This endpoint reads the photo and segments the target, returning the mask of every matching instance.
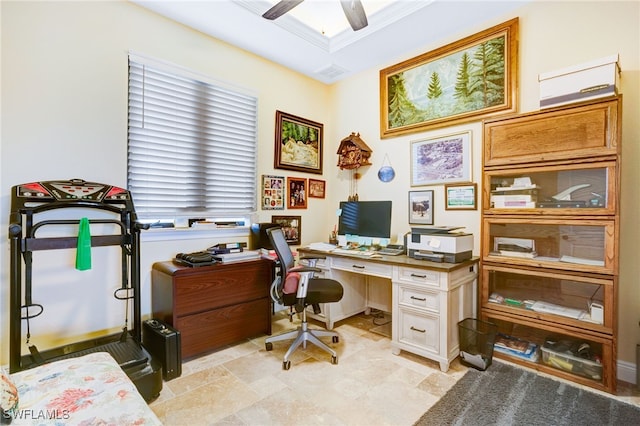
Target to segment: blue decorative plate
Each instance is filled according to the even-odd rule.
[[[393,180],[395,176],[395,172],[393,168],[390,166],[384,166],[379,169],[378,174],[380,181],[385,182],[389,182]]]

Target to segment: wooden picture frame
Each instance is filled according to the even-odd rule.
[[[324,180],[312,179],[310,178],[308,181],[309,187],[309,191],[308,196],[314,198],[325,198],[326,183]]]
[[[423,190],[421,191],[409,191],[409,224],[434,225],[434,190]]]
[[[471,140],[471,131],[411,142],[411,186],[418,186],[462,182],[470,182],[472,174],[471,168],[472,162],[471,151],[472,147]]]
[[[468,37],[384,69],[380,71],[380,134],[382,138],[423,131],[433,128],[448,126],[501,114],[517,111],[518,79],[518,17]]]
[[[286,195],[285,178],[284,176],[262,175],[262,192],[261,197],[262,201],[261,205],[263,210],[283,210],[285,206]]]
[[[275,137],[274,168],[319,174],[323,173],[323,124],[280,111],[276,111]]]
[[[290,209],[307,209],[307,200],[308,196],[307,185],[307,179],[305,178],[287,177],[287,207]]]
[[[275,223],[281,226],[286,240],[289,245],[301,245],[301,216],[279,216],[273,215],[271,221],[273,223]]]
[[[445,210],[477,210],[477,183],[472,183],[470,184],[449,184],[445,185]]]

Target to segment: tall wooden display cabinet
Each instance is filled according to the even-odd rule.
[[[481,257],[482,276],[480,297],[481,319],[497,324],[499,333],[493,355],[595,388],[613,393],[616,388],[616,369],[619,215],[620,197],[621,95],[579,104],[484,121]]]

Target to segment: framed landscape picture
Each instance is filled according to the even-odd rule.
[[[409,191],[409,224],[415,224],[434,225],[434,217],[433,213],[434,209],[434,190],[426,190],[422,191]]]
[[[457,182],[469,182],[471,178],[471,131],[424,140],[415,141],[411,143],[411,186],[433,185]]]
[[[275,142],[274,159],[274,168],[298,171],[318,174],[322,174],[323,142],[323,124],[319,123],[276,110]]]
[[[273,215],[271,221],[272,222],[281,225],[286,240],[289,245],[300,245],[301,241],[301,216],[279,216]]]
[[[380,118],[381,138],[423,131],[432,128],[448,126],[500,114],[517,111],[518,65],[518,17],[501,24],[380,71]]]

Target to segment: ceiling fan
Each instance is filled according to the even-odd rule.
[[[360,30],[368,25],[366,14],[360,0],[340,0],[341,5],[348,21],[354,31]],[[273,20],[278,18],[288,12],[299,4],[304,0],[281,0],[261,16],[267,19]]]

